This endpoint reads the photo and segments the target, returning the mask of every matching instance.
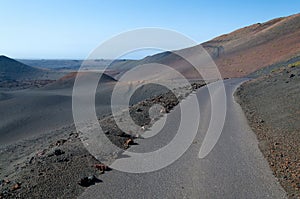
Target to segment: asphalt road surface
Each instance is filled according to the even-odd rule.
[[[218,107],[213,103],[218,103],[217,99],[223,97],[219,92],[218,83],[211,84],[212,88],[211,96],[216,99],[210,100],[210,96],[206,87],[201,88],[193,95],[198,97],[200,110],[201,110],[200,123],[197,134],[191,145],[185,153],[171,165],[156,171],[145,173],[130,173],[113,170],[100,176],[102,182],[88,188],[79,198],[273,198],[286,198],[285,192],[273,175],[267,163],[259,149],[256,137],[248,125],[245,117],[240,107],[235,101],[233,95],[235,90],[241,82],[245,81],[245,79],[229,79],[224,82],[227,96],[227,109],[225,123],[222,133],[215,146],[209,154],[203,158],[199,158],[199,150],[202,145],[208,126],[211,116],[211,107]],[[192,105],[190,96],[179,105],[168,115],[164,127],[161,132],[150,138],[138,140],[138,145],[132,146],[129,151],[140,152],[153,151],[168,144],[174,137],[178,127],[178,121],[180,121],[180,107]],[[196,118],[188,118],[192,121]]]

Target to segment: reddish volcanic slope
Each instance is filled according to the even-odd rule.
[[[76,78],[83,78],[80,80],[87,80],[93,78],[99,78],[100,76],[100,72],[96,72],[88,71],[86,72],[71,72],[62,77],[53,83],[46,86],[45,89],[49,89],[53,90],[58,89],[64,89],[69,88],[67,89],[73,88],[74,84]],[[107,83],[113,82],[117,81],[113,78],[105,74],[102,74],[100,80],[98,80],[102,83]]]
[[[300,54],[300,14],[298,14],[283,18],[275,19],[265,23],[260,23],[243,28],[226,35],[223,35],[208,42],[202,44],[213,56],[215,61],[224,77],[238,77],[246,75],[260,68],[282,61],[289,59]]]

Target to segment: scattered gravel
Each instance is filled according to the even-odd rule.
[[[300,67],[295,64],[290,64],[276,69],[268,74],[257,78],[245,83],[237,90],[236,95],[248,119],[250,125],[255,132],[259,141],[259,146],[262,152],[268,161],[271,168],[281,184],[287,192],[290,198],[300,198],[300,102]]]

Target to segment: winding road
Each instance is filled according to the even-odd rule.
[[[153,172],[132,174],[113,170],[100,176],[102,182],[88,188],[79,198],[172,198],[270,198],[274,199],[279,198],[286,198],[286,193],[273,175],[265,159],[259,149],[256,137],[249,126],[240,106],[235,101],[233,95],[235,89],[246,79],[230,79],[224,81],[227,97],[227,109],[225,123],[221,136],[213,149],[208,155],[203,158],[199,158],[199,151],[206,133],[211,115],[211,107],[216,105],[212,104],[216,100],[211,100],[207,87],[200,88],[194,95],[198,96],[201,113],[200,122],[197,134],[192,144],[184,154],[172,164],[162,169]],[[166,145],[173,139],[178,127],[177,123],[180,121],[180,107],[184,104],[189,106],[190,96],[168,114],[164,127],[160,133],[150,138],[137,140],[138,144],[130,148],[131,151],[139,152],[152,151]],[[211,93],[213,97],[218,98],[220,90],[216,85]]]

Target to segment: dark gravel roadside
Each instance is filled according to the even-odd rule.
[[[0,178],[1,182],[0,189],[0,198],[74,198],[79,195],[84,191],[85,187],[78,184],[89,177],[96,180],[91,183],[106,183],[101,181],[101,176],[110,169],[99,169],[100,162],[91,155],[83,145],[80,138],[80,133],[76,132],[74,125],[57,130],[29,140],[24,140],[12,145],[0,149]],[[154,104],[159,104],[164,108],[166,113],[172,110],[179,102],[193,91],[205,85],[203,81],[197,83],[193,83],[191,87],[187,88],[180,88],[176,89],[176,93],[180,93],[178,98],[170,91],[145,100],[130,107],[130,114],[136,124],[147,129],[156,121],[149,118],[149,109]],[[127,141],[135,138],[121,131],[117,126],[112,116],[108,116],[99,120],[100,124],[108,138],[117,146],[123,149],[128,148],[132,143]],[[157,113],[158,118],[161,113]]]
[[[300,102],[300,63],[289,64],[290,63],[274,69],[265,75],[262,75],[245,83],[237,90],[236,95],[237,100],[243,108],[250,125],[256,134],[259,141],[259,146],[262,152],[268,161],[271,168],[281,184],[287,192],[290,198],[300,198]]]

